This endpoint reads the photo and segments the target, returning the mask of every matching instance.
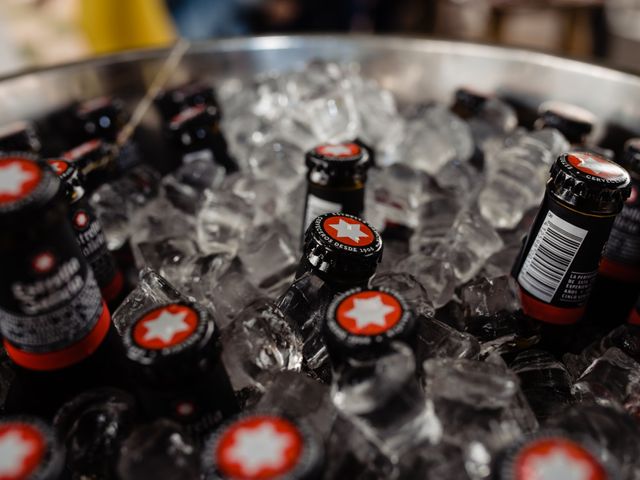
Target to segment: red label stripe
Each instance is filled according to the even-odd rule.
[[[566,325],[573,324],[579,321],[583,315],[585,310],[585,306],[565,308],[566,307],[559,307],[540,301],[528,294],[520,287],[520,297],[523,311],[527,315],[537,320],[548,323],[560,325]]]

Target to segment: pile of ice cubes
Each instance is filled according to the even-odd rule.
[[[587,432],[619,461],[625,478],[640,478],[640,436],[631,416],[640,413],[640,365],[607,339],[561,361],[535,347],[540,335],[535,325],[519,314],[519,301],[508,273],[541,199],[550,164],[569,144],[556,130],[527,131],[519,127],[511,106],[492,98],[478,117],[467,123],[436,102],[400,106],[390,91],[362,75],[358,65],[315,61],[299,70],[261,75],[248,82],[230,78],[217,87],[224,114],[223,131],[242,170],[226,177],[223,169],[206,160],[190,163],[161,179],[146,171],[152,185],[143,192],[127,179],[102,188],[92,197],[113,247],[129,242],[141,273],[140,284],[114,316],[120,328],[149,302],[192,297],[214,312],[224,343],[224,359],[234,387],[247,406],[276,407],[303,417],[329,437],[333,455],[346,455],[341,446],[347,443],[374,467],[357,478],[388,478],[411,471],[423,478],[487,478],[492,454],[542,425]],[[376,374],[362,385],[336,375],[330,387],[302,375],[303,343],[298,332],[270,306],[291,280],[301,255],[300,236],[306,187],[304,153],[318,144],[348,141],[358,138],[375,149],[377,167],[369,171],[365,218],[381,230],[387,222],[404,225],[414,232],[408,240],[386,240],[383,260],[372,283],[396,288],[421,315],[421,358],[414,358],[401,348],[372,367]],[[396,408],[390,398],[412,370],[417,370],[422,386],[412,396],[406,420],[388,425],[369,422],[366,413],[381,408]],[[477,163],[476,150],[484,151],[484,164]],[[622,326],[610,335],[625,335]],[[424,443],[429,449],[414,449]]]

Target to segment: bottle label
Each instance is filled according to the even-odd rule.
[[[308,227],[315,218],[325,213],[342,212],[342,204],[320,198],[310,193],[307,196],[307,200],[304,221],[304,231]]]
[[[83,199],[71,205],[70,218],[82,253],[89,263],[105,300],[110,301],[117,297],[122,287],[122,278],[116,268],[115,262],[107,247],[106,239],[92,207]]]
[[[521,288],[524,312],[544,322],[564,324],[575,323],[581,316],[592,289],[597,274],[599,261],[614,220],[614,216],[600,217],[584,215],[568,208],[551,199],[547,195],[539,212],[520,258],[522,263],[515,269],[515,276]]]
[[[632,186],[631,194],[625,203],[623,210],[616,218],[611,232],[600,268],[600,272],[604,275],[621,281],[634,282],[640,281],[640,181],[634,180]]]
[[[282,477],[291,475],[291,478],[304,478],[293,474],[295,470],[304,467],[305,448],[303,435],[294,424],[280,417],[263,415],[245,417],[229,426],[217,439],[216,445],[209,449],[215,457],[213,462],[225,478],[235,478],[254,479]],[[255,446],[262,445],[261,449]]]

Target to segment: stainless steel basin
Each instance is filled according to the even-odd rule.
[[[640,77],[600,66],[524,50],[448,41],[394,37],[332,35],[328,36],[286,36],[243,38],[211,41],[192,45],[173,81],[179,81],[192,75],[216,81],[228,77],[248,78],[259,72],[284,70],[298,66],[313,58],[320,58],[360,62],[365,73],[396,93],[399,99],[410,101],[433,99],[447,100],[456,86],[466,84],[497,92],[514,100],[523,106],[533,108],[542,100],[553,98],[577,103],[597,113],[603,121],[627,132],[640,132]],[[107,93],[134,98],[142,93],[161,64],[167,50],[146,50],[129,52],[27,73],[0,79],[0,123],[22,118],[35,118],[74,99],[81,99]]]

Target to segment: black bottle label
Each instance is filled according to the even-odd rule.
[[[561,324],[575,323],[582,315],[598,271],[598,265],[615,217],[586,215],[562,205],[546,195],[524,247],[519,263],[513,271],[521,290],[523,310],[526,314],[545,322]]]
[[[92,269],[97,282],[106,301],[111,301],[119,295],[122,289],[123,281],[122,275],[117,269],[113,258],[107,247],[106,239],[95,213],[85,198],[71,205],[69,215],[81,252],[88,261]]]
[[[627,200],[622,211],[616,218],[611,232],[600,268],[600,272],[604,275],[623,282],[640,282],[640,181],[633,179],[632,184],[631,195]]]

